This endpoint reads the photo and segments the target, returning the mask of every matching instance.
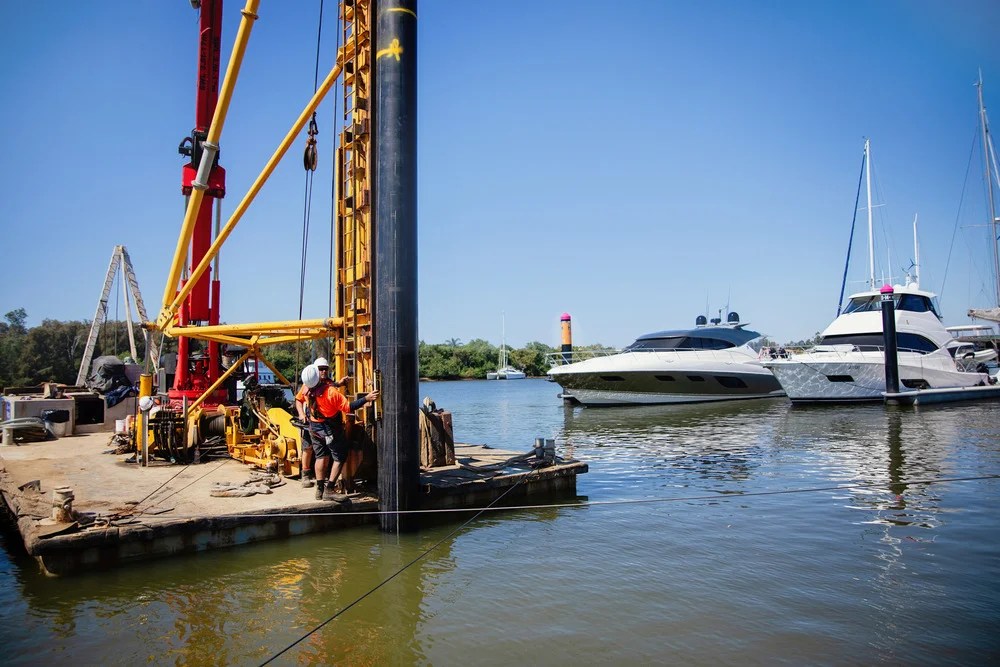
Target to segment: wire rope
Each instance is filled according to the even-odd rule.
[[[489,508],[493,506],[514,490],[530,476],[530,473],[513,485],[491,503],[448,534],[422,553],[371,589],[318,625],[297,640],[260,664],[267,665],[321,629],[347,611],[381,588],[407,569],[422,559],[459,532],[476,519]]]
[[[978,141],[979,128],[975,127],[973,134],[973,140],[970,149],[966,172],[963,181],[958,210],[957,212],[947,259],[942,280],[941,289],[942,295],[944,292],[945,284],[947,279],[951,256],[953,250],[955,238],[958,230],[962,207],[967,186],[969,173],[971,169],[973,157],[976,145]]]
[[[309,233],[311,214],[311,204],[313,187],[315,162],[314,161],[311,170],[307,164],[305,171],[305,177],[303,207],[303,221],[300,263],[300,288],[299,297],[298,320],[302,321],[304,305],[304,294],[308,253]],[[314,76],[314,96],[318,88],[318,79],[322,29],[323,9],[324,1],[320,0]],[[295,371],[296,377],[294,381],[297,387],[299,374],[301,367],[301,353],[302,349],[301,340],[296,340],[295,345],[296,354]],[[314,133],[318,132],[315,121],[316,114],[315,111],[309,125],[310,140],[306,150],[314,146]],[[301,336],[301,328],[297,333]]]
[[[837,316],[841,315],[844,294],[846,286],[848,271],[850,263],[851,251],[853,244],[853,239],[855,228],[862,181],[864,173],[865,157],[863,154],[861,168],[856,195],[848,248],[840,295],[838,302]]]
[[[485,507],[408,510],[379,510],[352,512],[301,512],[250,514],[179,515],[147,517],[159,521],[177,519],[226,518],[284,518],[338,516],[348,515],[353,517],[366,516],[440,514],[475,512],[479,514],[485,512],[534,510],[543,509],[580,509],[595,507],[718,500],[863,489],[882,489],[897,485],[912,486],[959,482],[994,480],[1000,479],[1000,475],[983,475],[979,476],[909,480],[894,482],[870,482],[740,493],[720,491],[712,494],[595,501],[590,500],[573,502],[494,507],[496,501]],[[517,483],[526,481],[530,474]]]

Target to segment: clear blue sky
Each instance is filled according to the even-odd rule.
[[[1000,125],[1000,1],[944,2],[577,2],[423,0],[419,6],[419,291],[421,340],[498,340],[504,311],[508,344],[559,343],[559,315],[572,314],[576,342],[621,346],[643,332],[690,325],[697,314],[729,306],[780,342],[813,335],[835,316],[864,139],[872,140],[879,271],[889,262],[896,278],[912,256],[911,221],[919,213],[924,287],[941,293],[946,324],[965,324],[967,307],[994,305],[980,146],[965,179],[977,123],[976,79],[982,67],[987,108]],[[187,1],[69,3],[0,2],[5,170],[0,185],[2,239],[0,313],[24,306],[32,326],[44,319],[90,319],[114,244],[128,246],[149,311],[157,312],[183,213],[177,145],[193,126],[198,17]],[[228,171],[227,218],[312,93],[318,1],[263,2],[222,139],[222,163]],[[222,250],[223,320],[230,322],[297,318],[303,187],[301,138]],[[321,167],[316,176],[305,317],[326,315],[333,101],[320,108]],[[228,59],[243,3],[231,0],[225,5],[224,61]],[[867,273],[864,225],[856,236],[851,286],[858,288]],[[329,69],[334,53],[333,2],[327,2],[322,68]]]

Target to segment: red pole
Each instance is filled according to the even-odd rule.
[[[178,151],[192,159],[182,167],[182,194],[190,196],[203,151],[202,142],[206,139],[218,100],[221,52],[222,0],[202,0],[200,4],[198,86],[196,101],[196,123],[191,135],[183,141]],[[185,397],[194,398],[200,395],[200,389],[210,385],[220,376],[218,343],[208,343],[208,364],[192,365],[190,357],[190,342],[180,336],[178,347],[178,368],[170,398],[178,403]],[[203,260],[213,240],[213,210],[216,200],[225,197],[225,170],[215,162],[210,171],[207,189],[197,216],[191,242],[189,273]],[[185,325],[204,323],[218,324],[220,310],[219,283],[207,273],[201,277],[178,313],[178,324]],[[224,399],[226,391],[222,390],[206,401],[205,405],[214,405]]]

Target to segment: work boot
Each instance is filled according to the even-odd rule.
[[[327,501],[331,501],[339,503],[344,503],[349,500],[347,494],[338,493],[336,492],[333,484],[328,483],[322,497],[323,500]]]
[[[301,483],[303,488],[310,488],[314,487],[316,483],[315,474],[313,470],[304,470],[301,475]]]
[[[324,480],[315,480],[316,489],[315,496],[315,500],[320,500],[324,499],[324,494],[326,483]]]

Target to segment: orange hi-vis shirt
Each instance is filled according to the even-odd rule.
[[[310,406],[309,396],[311,392],[320,415],[314,415],[310,409],[309,420],[319,422],[325,419],[337,416],[339,412],[350,413],[350,403],[344,395],[340,393],[333,382],[328,381],[324,384],[310,390],[303,385],[296,396],[296,400]]]

